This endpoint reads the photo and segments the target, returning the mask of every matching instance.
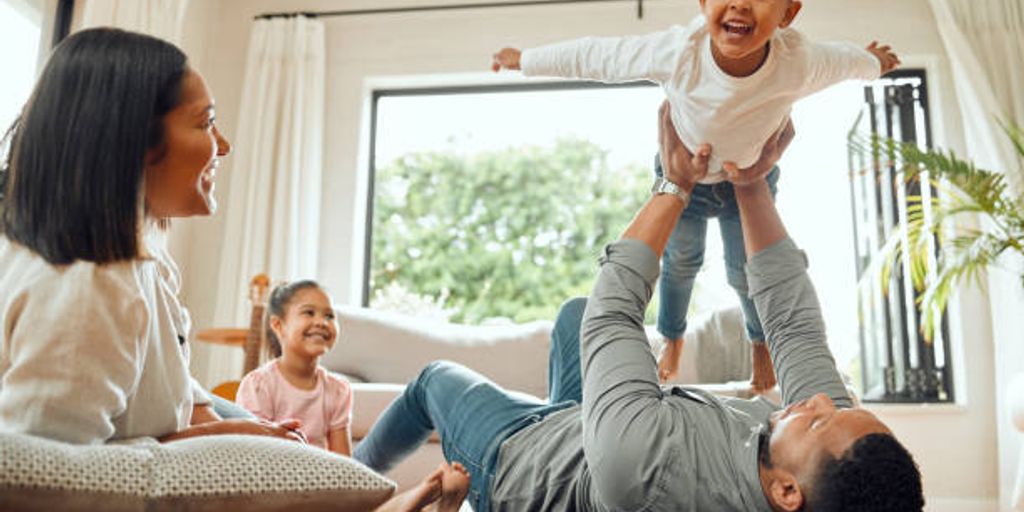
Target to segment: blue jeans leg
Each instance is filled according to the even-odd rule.
[[[686,330],[686,317],[696,277],[703,263],[708,218],[699,212],[692,214],[689,207],[681,216],[670,236],[661,264],[661,277],[658,285],[659,293],[659,309],[656,329],[666,338],[673,340],[680,339]]]
[[[729,284],[735,291],[739,299],[745,322],[745,329],[749,341],[764,341],[763,328],[753,302],[749,295],[747,277],[745,272],[746,256],[741,224],[738,212],[734,213],[726,211],[718,219],[722,238],[727,280]]]
[[[657,329],[665,338],[673,340],[681,339],[686,329],[686,318],[696,276],[703,263],[708,217],[713,216],[722,204],[711,185],[697,184],[691,193],[691,201],[681,215],[671,235],[661,261],[661,276],[658,284],[659,306]],[[656,153],[654,161],[655,176],[663,177],[660,158]]]
[[[211,393],[211,405],[215,413],[224,419],[238,418],[249,419],[256,419],[252,413],[235,403],[227,400]]]
[[[587,298],[578,297],[566,301],[561,307],[555,322],[551,338],[549,361],[548,383],[549,401],[553,403],[572,401],[578,404],[582,402],[582,383],[580,359],[580,329]]]
[[[742,226],[732,184],[724,184],[718,192],[723,203],[723,207],[719,217],[719,225],[723,243],[727,280],[738,296],[745,321],[745,328],[749,341],[765,341],[763,327],[753,302],[749,295],[749,291],[745,266],[747,260],[742,230]],[[776,166],[766,177],[773,198],[775,197],[780,170]]]
[[[482,375],[455,363],[442,361],[429,364],[382,415],[354,451],[354,457],[374,470],[386,472],[420,446],[435,429],[440,435],[443,452],[448,461],[462,463],[471,474],[469,499],[476,510],[487,510],[489,506],[489,489],[500,444],[518,430],[539,420],[554,409],[545,403],[507,392]]]

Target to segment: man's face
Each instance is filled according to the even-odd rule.
[[[800,2],[796,0],[700,0],[701,9],[706,18],[711,39],[718,52],[727,59],[741,59],[762,51],[777,28],[788,26],[796,15],[800,8]]]
[[[834,458],[840,457],[855,441],[868,434],[879,433],[891,434],[890,430],[871,412],[861,408],[838,409],[828,396],[821,393],[772,414],[769,421],[771,432],[768,444],[771,465],[790,472],[800,481],[805,483],[811,480],[821,458],[827,454]]]

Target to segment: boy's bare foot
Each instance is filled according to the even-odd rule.
[[[769,351],[766,343],[762,341],[755,341],[751,343],[752,357],[752,370],[751,389],[753,393],[758,394],[764,393],[775,387],[776,383],[776,379]]]
[[[429,505],[436,502],[443,497],[443,486],[444,472],[443,468],[438,468],[413,488],[395,496],[374,510],[374,512],[419,512]]]
[[[670,340],[665,338],[665,346],[658,362],[658,373],[660,382],[664,383],[674,379],[678,376],[679,367],[684,343],[683,338],[675,340]]]
[[[427,510],[439,512],[457,512],[461,507],[468,493],[470,484],[470,477],[469,473],[462,464],[455,462],[450,465],[443,462],[439,469],[442,471],[442,490],[440,498]]]

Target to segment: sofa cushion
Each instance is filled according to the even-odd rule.
[[[698,384],[719,384],[742,380],[749,381],[752,370],[750,351],[750,343],[745,332],[744,321],[741,309],[737,307],[716,310],[693,318],[688,325],[678,375],[669,384],[693,385]],[[664,339],[655,332],[659,354],[664,347]]]
[[[354,404],[354,408],[350,426],[350,432],[354,440],[364,439],[372,426],[384,411],[405,389],[406,384],[388,383],[353,383],[352,388]],[[436,432],[432,432],[430,440],[437,442],[438,438]]]
[[[552,321],[539,321],[522,324],[471,326],[419,319],[409,316],[357,307],[343,306],[338,309],[340,325],[339,342],[320,361],[326,369],[357,377],[367,382],[392,383],[408,383],[431,361],[445,359],[460,363],[481,373],[507,389],[520,391],[539,397],[546,397],[547,362]]]
[[[0,434],[0,510],[199,510],[371,510],[392,496],[395,484],[351,459],[289,441],[263,437],[232,435],[200,437],[164,444],[148,438],[121,444],[101,445],[74,445],[18,434]]]

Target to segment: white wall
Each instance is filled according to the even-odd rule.
[[[698,0],[647,0],[644,20],[635,19],[636,3],[528,7],[374,16],[326,18],[328,55],[323,216],[319,278],[332,289],[337,300],[354,304],[360,297],[366,198],[366,130],[369,84],[388,78],[426,74],[450,81],[445,75],[486,72],[491,52],[503,46],[527,46],[583,35],[642,33],[685,22],[697,13]],[[954,322],[954,332],[968,340],[962,351],[970,356],[959,362],[961,405],[932,407],[898,406],[875,408],[914,453],[922,467],[928,496],[994,500],[997,483],[992,377],[993,357],[987,300],[977,292],[966,291],[961,301],[965,309],[962,322]],[[815,39],[881,40],[894,45],[906,62],[933,62],[936,72],[931,75],[936,139],[955,148],[962,148],[962,135],[946,61],[926,0],[808,0],[795,25]],[[184,46],[209,82],[217,98],[219,123],[226,134],[235,133],[251,18],[258,13],[278,11],[355,9],[422,4],[459,3],[452,0],[193,0],[188,15]],[[224,215],[182,222],[176,227],[176,249],[186,280],[184,294],[198,327],[209,327],[217,295],[209,283],[216,283]],[[241,357],[229,350],[213,351],[196,346],[196,371],[210,383],[220,378],[205,374],[204,357]],[[229,157],[218,174],[219,197],[227,198],[232,174],[246,171],[234,168]]]
[[[1024,462],[1024,436],[1014,425],[1010,415],[1012,410],[1011,401],[1018,404],[1024,403],[1024,396],[1018,395],[1024,390],[1017,388],[1018,396],[1012,396],[1009,387],[1013,378],[1024,372],[1024,317],[1021,313],[1024,302],[1024,290],[1021,286],[1019,276],[1024,275],[1024,258],[1008,255],[1001,260],[1003,268],[992,271],[989,276],[989,290],[992,298],[993,338],[997,355],[995,370],[995,402],[1000,464],[999,485],[1001,505],[1007,509],[1016,506],[1016,510],[1024,509],[1024,497],[1013,496],[1018,487],[1024,485],[1022,478],[1024,470],[1018,466]]]

